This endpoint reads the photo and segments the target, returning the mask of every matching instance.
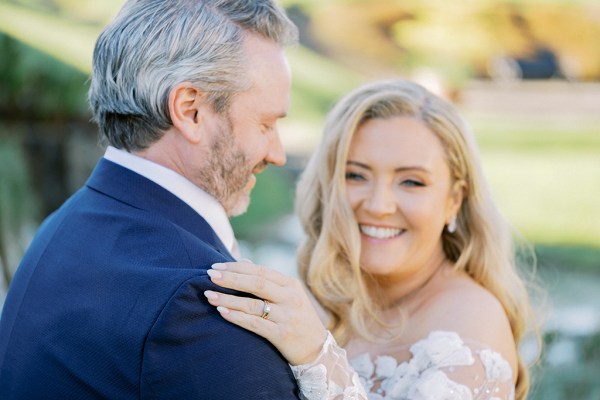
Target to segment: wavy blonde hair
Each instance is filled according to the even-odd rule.
[[[445,231],[441,236],[446,257],[454,263],[456,269],[465,271],[499,300],[507,314],[516,343],[522,340],[531,311],[527,290],[517,272],[511,229],[501,216],[490,195],[483,174],[474,137],[453,106],[415,83],[403,80],[371,82],[356,89],[340,100],[327,117],[321,145],[311,157],[298,185],[296,208],[306,235],[298,254],[299,272],[309,289],[331,317],[329,329],[343,346],[354,333],[371,340],[368,326],[371,321],[387,326],[379,317],[382,299],[377,297],[375,283],[360,268],[360,239],[358,225],[346,196],[345,170],[351,139],[358,128],[368,120],[400,116],[414,118],[424,123],[439,139],[444,147],[452,179],[466,182],[465,196],[457,217],[457,230],[452,235]],[[526,398],[529,387],[528,371],[520,356],[516,394],[518,399]]]

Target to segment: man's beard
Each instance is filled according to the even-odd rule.
[[[246,154],[238,147],[229,116],[224,116],[224,123],[214,137],[215,138],[211,146],[211,151],[207,158],[203,168],[197,172],[200,186],[222,204],[228,216],[236,216],[244,213],[249,206],[251,188],[246,189],[252,176],[255,166],[249,165]]]

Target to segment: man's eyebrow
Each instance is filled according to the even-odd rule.
[[[260,115],[261,120],[270,122],[274,122],[280,119],[286,118],[288,114],[285,110],[280,112],[269,113],[261,114],[261,117]]]
[[[431,173],[428,169],[421,166],[403,166],[394,169],[394,172],[403,172],[407,171],[416,170],[421,171],[427,173]],[[347,164],[347,165],[351,165],[359,167],[370,171],[373,169],[369,166],[363,163],[355,161],[349,160],[348,159]]]

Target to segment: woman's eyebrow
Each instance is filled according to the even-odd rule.
[[[431,172],[427,168],[420,166],[401,166],[403,167],[398,167],[394,169],[394,172],[402,172],[416,170],[424,172],[430,174]],[[356,161],[348,160],[346,165],[351,165],[362,168],[362,169],[371,170],[372,168],[366,164]]]

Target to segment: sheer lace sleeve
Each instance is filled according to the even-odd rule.
[[[455,367],[449,366],[441,368],[440,371],[446,374],[447,378],[452,381],[467,387],[471,393],[471,397],[465,397],[480,400],[514,400],[514,388],[512,374],[512,370],[508,362],[498,353],[490,349],[474,344],[470,344],[466,347],[472,352],[474,360],[473,364]]]
[[[499,353],[476,343],[465,343],[455,332],[433,331],[425,338],[413,344],[409,349],[412,356],[408,361],[398,362],[394,355],[377,356],[373,361],[369,353],[365,353],[348,362],[345,351],[338,346],[330,333],[318,358],[313,363],[291,367],[302,393],[300,398],[307,400],[393,400],[514,400],[514,389],[511,366]]]
[[[362,386],[358,375],[350,365],[347,358],[345,350],[338,346],[330,332],[329,331],[327,337],[319,356],[312,363],[295,366],[291,366],[292,371],[297,381],[300,391],[300,398],[304,400],[367,400],[367,396]]]

